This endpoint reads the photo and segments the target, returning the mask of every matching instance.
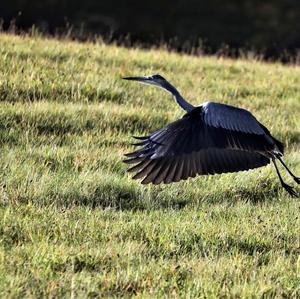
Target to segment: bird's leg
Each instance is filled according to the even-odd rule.
[[[279,170],[277,166],[274,158],[272,158],[272,161],[274,165],[276,171],[282,186],[292,197],[298,197],[298,196],[294,189],[290,186],[284,182],[280,174]]]
[[[280,162],[284,167],[287,171],[292,177],[294,179],[296,183],[300,184],[300,178],[295,176],[290,170],[280,157],[277,157]]]

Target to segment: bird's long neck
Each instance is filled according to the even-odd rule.
[[[174,97],[176,101],[185,111],[189,112],[195,108],[194,106],[189,103],[185,100],[174,86],[168,82],[167,81],[164,87],[164,88],[171,93]]]

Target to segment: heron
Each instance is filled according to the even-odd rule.
[[[294,175],[284,162],[282,158],[284,154],[284,144],[272,136],[269,130],[254,117],[248,110],[221,103],[210,101],[206,102],[199,106],[194,106],[184,99],[177,89],[161,75],[155,74],[148,76],[125,77],[124,80],[130,80],[159,87],[170,93],[178,104],[185,112],[183,117],[148,135],[139,137],[133,136],[137,141],[133,146],[139,146],[137,150],[127,154],[124,162],[132,165],[127,171],[135,173],[132,179],[142,179],[141,184],[153,183],[155,185],[162,183],[167,184],[183,180],[200,175],[218,174],[232,172],[245,171],[267,165],[272,162],[282,187],[292,196],[298,197],[293,187],[284,182],[276,162],[279,161],[296,183],[300,184],[300,178]]]

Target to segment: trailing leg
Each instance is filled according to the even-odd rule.
[[[277,157],[280,162],[292,177],[294,179],[296,183],[300,184],[300,178],[295,176],[290,170],[280,157]]]
[[[293,197],[298,197],[297,193],[295,191],[292,186],[290,186],[284,182],[280,174],[279,170],[277,166],[274,158],[272,158],[272,161],[274,165],[275,169],[280,181],[283,188]]]

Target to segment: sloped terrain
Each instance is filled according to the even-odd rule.
[[[201,177],[165,186],[143,186],[130,178],[123,163],[123,154],[131,150],[132,135],[145,135],[180,117],[184,113],[163,90],[120,80],[122,76],[159,73],[167,78],[195,105],[209,99],[250,109],[258,120],[267,126],[274,136],[286,144],[286,162],[300,176],[300,71],[298,67],[249,61],[185,56],[158,50],[145,51],[104,45],[13,36],[1,34],[0,39],[0,231],[0,293],[3,298],[46,297],[161,297],[165,296],[214,298],[219,297],[245,298],[254,296],[300,298],[300,240],[299,199],[291,198],[281,187],[272,165],[247,172]],[[292,184],[291,180],[286,174],[285,179]]]

